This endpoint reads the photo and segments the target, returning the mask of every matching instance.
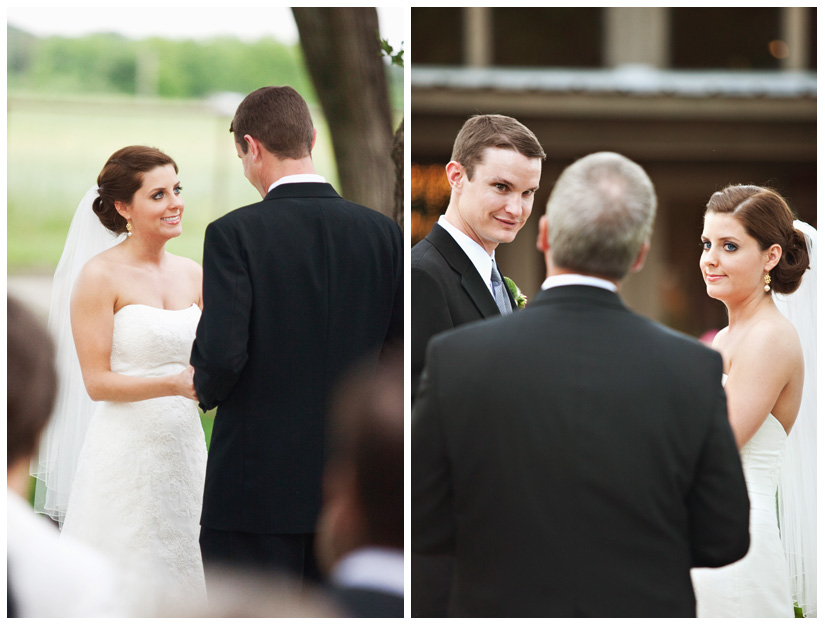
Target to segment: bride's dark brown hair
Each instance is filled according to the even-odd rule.
[[[101,222],[107,229],[117,234],[125,233],[127,220],[120,215],[115,207],[115,202],[131,203],[135,193],[143,185],[143,174],[157,167],[171,164],[177,174],[178,167],[173,159],[156,148],[144,146],[126,146],[110,156],[100,173],[97,180],[99,197],[94,200],[93,209]]]
[[[809,267],[809,258],[804,235],[793,227],[794,215],[784,199],[773,189],[751,185],[731,185],[711,195],[706,207],[706,213],[723,213],[733,215],[744,228],[746,232],[758,242],[761,250],[767,250],[772,244],[778,244],[782,249],[782,255],[777,265],[770,271],[771,281],[770,286],[773,291],[783,294],[793,293],[798,288],[804,273]]]

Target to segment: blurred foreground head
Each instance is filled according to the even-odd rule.
[[[55,351],[53,343],[45,327],[32,312],[14,298],[8,297],[7,305],[7,469],[28,460],[33,454],[39,442],[40,437],[48,422],[53,408],[57,390],[57,374],[55,366]]]
[[[357,369],[340,383],[331,408],[328,435],[328,459],[324,475],[324,499],[317,537],[317,556],[322,570],[327,571],[345,554],[359,547],[376,546],[403,550],[404,540],[404,377],[403,354],[399,351],[384,359],[377,369]]]

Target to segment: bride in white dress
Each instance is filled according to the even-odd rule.
[[[794,617],[794,604],[807,616],[816,616],[815,335],[815,229],[796,221],[784,200],[771,189],[738,185],[728,187],[710,197],[705,215],[700,265],[709,296],[721,300],[728,309],[729,325],[715,337],[713,346],[722,353],[730,423],[739,448],[751,503],[750,550],[741,561],[719,569],[692,569],[698,617]]]
[[[61,387],[51,428],[45,434],[32,472],[38,479],[35,507],[57,519],[63,532],[95,546],[118,563],[130,579],[140,614],[150,614],[167,603],[197,600],[204,596],[204,579],[198,537],[207,447],[198,414],[189,356],[200,314],[202,273],[199,263],[166,252],[166,242],[180,234],[184,205],[175,162],[154,147],[130,146],[111,155],[94,186],[79,205],[55,277],[50,328],[57,337]]]

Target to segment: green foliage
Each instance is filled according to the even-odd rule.
[[[393,65],[403,68],[404,66],[404,58],[403,60],[404,50],[402,49],[395,53],[393,46],[391,46],[387,40],[379,37],[382,54],[388,57]]]
[[[12,26],[7,26],[7,92],[66,96],[77,95],[117,94],[180,99],[196,99],[222,92],[248,93],[265,85],[290,85],[300,92],[311,105],[318,102],[306,69],[300,44],[286,45],[270,37],[247,43],[233,37],[220,37],[207,40],[172,41],[155,37],[137,41],[115,34],[98,34],[75,38],[55,37],[39,38]],[[382,52],[392,60],[387,70],[392,106],[403,110],[403,50],[395,51],[386,41],[381,40]]]
[[[93,92],[108,91],[116,93],[129,93],[135,83],[136,63],[135,43],[116,35],[101,34],[75,39],[52,37],[38,41],[34,48],[30,68],[27,74],[30,89],[41,89],[46,87],[69,92]]]
[[[402,49],[396,52],[386,39],[379,38],[379,42],[381,49],[381,55],[389,58],[391,63],[387,71],[387,78],[389,86],[390,98],[392,107],[403,111],[404,105],[404,73],[403,75],[404,62],[403,58],[404,50]]]
[[[38,38],[10,26],[7,30],[7,76],[9,89],[40,93],[81,94],[137,94],[170,98],[201,98],[213,93],[227,91],[248,93],[264,85],[288,84],[296,88],[311,103],[317,101],[304,67],[300,45],[286,45],[270,37],[248,44],[230,36],[201,41],[190,40],[176,41],[154,38],[135,41],[116,34],[96,34],[76,38],[54,37]]]
[[[35,37],[23,31],[12,26],[8,26],[7,31],[7,70],[9,74],[14,74],[18,75],[27,72],[31,65],[33,53],[37,42]]]
[[[220,38],[205,42],[192,41],[176,42],[159,39],[154,39],[143,42],[146,50],[157,56],[159,67],[158,95],[162,97],[181,98],[196,98],[220,91],[247,93],[264,85],[289,84],[306,96],[308,101],[314,101],[314,93],[305,72],[300,48],[296,46],[287,46],[273,39],[266,39],[250,44],[244,44],[233,38]]]

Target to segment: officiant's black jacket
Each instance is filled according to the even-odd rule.
[[[282,184],[269,192],[263,201],[228,213],[206,227],[204,250],[204,309],[191,355],[196,390],[204,410],[217,406],[207,465],[202,525],[217,530],[273,534],[314,533],[320,505],[325,414],[332,386],[348,368],[365,359],[377,362],[383,344],[403,340],[403,253],[400,227],[385,215],[342,199],[329,184],[321,183]]]
[[[412,419],[412,550],[455,554],[455,572],[449,610],[454,616],[582,616],[627,617],[696,615],[689,569],[693,566],[719,566],[740,559],[748,549],[749,503],[738,453],[727,418],[720,354],[629,311],[615,293],[592,286],[565,286],[542,292],[521,313],[468,325],[432,339]]]

